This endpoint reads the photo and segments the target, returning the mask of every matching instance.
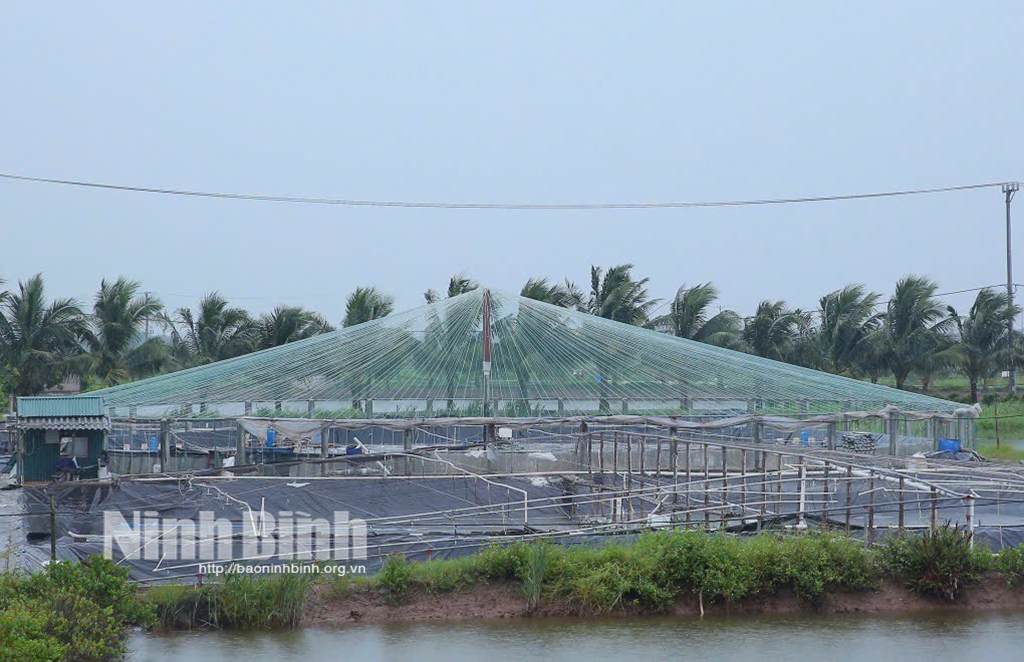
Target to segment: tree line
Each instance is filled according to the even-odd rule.
[[[696,341],[873,382],[890,376],[901,389],[913,375],[927,392],[936,376],[957,372],[967,378],[972,403],[978,401],[980,384],[1008,367],[1024,365],[1024,340],[1008,326],[1021,309],[1010,305],[1006,293],[988,289],[979,291],[972,306],[962,314],[939,299],[937,283],[923,276],[909,275],[899,280],[890,298],[854,283],[820,297],[817,310],[792,309],[782,300],[762,300],[749,317],[718,306],[719,292],[711,282],[680,286],[672,299],[664,301],[649,296],[647,278],[634,278],[632,264],[604,267],[592,266],[587,290],[570,281],[532,276],[519,291],[523,297]],[[108,386],[230,358],[333,331],[335,327],[321,314],[303,307],[282,305],[256,316],[214,292],[203,297],[195,308],[169,309],[132,279],[103,280],[90,308],[71,298],[47,299],[42,275],[36,275],[8,290],[0,290],[0,387],[6,395],[34,395],[56,386],[72,374],[81,377],[84,389]],[[347,297],[343,328],[391,315],[395,300],[375,287],[358,287]],[[454,297],[481,287],[474,279],[460,273],[452,277],[443,296]],[[423,295],[428,304],[441,299],[443,294],[430,288]]]

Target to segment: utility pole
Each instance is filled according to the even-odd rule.
[[[1019,188],[1019,182],[1007,182],[1001,187],[1005,197],[1006,218],[1007,286],[1008,304],[1012,311],[1013,303],[1012,247],[1011,238],[1011,202],[1015,193]],[[1009,389],[1012,394],[1016,394],[1015,370],[1011,363],[1009,367]],[[1008,328],[1009,334],[1008,341],[1012,343],[1013,339],[1013,329],[1014,315],[1008,319]]]

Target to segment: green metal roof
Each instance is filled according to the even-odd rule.
[[[53,417],[76,416],[105,416],[104,403],[102,396],[63,396],[21,397],[17,398],[17,412],[19,417]]]

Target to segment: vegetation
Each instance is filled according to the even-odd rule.
[[[604,268],[592,265],[589,293],[570,282],[532,276],[521,289],[521,296],[633,325],[641,325],[676,336],[835,373],[972,403],[1006,385],[999,373],[1009,367],[1024,368],[1024,335],[1009,331],[1007,321],[1020,311],[1009,307],[1006,295],[990,289],[981,290],[965,316],[938,301],[935,282],[919,276],[902,277],[889,301],[855,283],[820,297],[817,311],[794,310],[783,300],[763,300],[748,318],[716,305],[719,292],[711,282],[680,286],[673,298],[663,304],[649,295],[647,278],[635,278],[630,263]],[[257,318],[213,291],[193,309],[165,310],[158,298],[140,292],[140,283],[124,278],[102,282],[89,313],[72,299],[47,300],[41,275],[18,284],[17,291],[0,291],[0,390],[5,395],[34,395],[56,386],[69,376],[80,376],[87,389],[108,386],[274,347],[334,330],[327,320],[312,310],[283,305]],[[360,286],[348,297],[342,326],[351,326],[390,315],[394,308],[393,298],[375,288]],[[443,296],[452,297],[480,288],[479,283],[462,273],[451,276]],[[1024,432],[1024,422],[1010,418],[1000,423],[1004,437]],[[524,403],[531,387],[529,374],[518,375]],[[444,336],[444,322],[438,318],[431,322],[430,334]],[[429,289],[424,296],[428,302],[438,301],[443,295]],[[1011,407],[999,404],[1003,416],[1016,416]],[[600,370],[610,384],[617,377]],[[984,420],[979,428],[988,435]]]
[[[257,350],[275,347],[314,336],[334,330],[332,326],[319,314],[300,307],[290,306],[278,306],[271,313],[262,315],[256,322],[253,330],[254,336],[252,347]]]
[[[167,345],[159,339],[143,337],[146,324],[162,312],[162,305],[158,299],[149,295],[139,296],[140,283],[120,278],[111,283],[103,279],[83,335],[84,349],[84,372],[92,375],[101,386],[110,386],[159,372],[171,357]]]
[[[6,392],[18,395],[34,394],[58,384],[72,372],[74,359],[81,351],[79,341],[85,329],[84,315],[73,299],[57,299],[47,304],[42,276],[37,274],[21,284],[17,293],[3,293],[0,308],[0,355]]]
[[[393,312],[393,298],[382,293],[373,287],[357,287],[349,296],[346,303],[346,313],[343,323],[344,328],[385,317]]]
[[[230,572],[225,574],[223,582],[196,587],[177,585],[154,586],[143,595],[143,602],[153,610],[160,625],[179,629],[192,629],[209,627],[223,629],[260,629],[298,626],[301,622],[308,602],[313,575],[293,573],[263,576],[257,576]]]
[[[82,563],[63,562],[51,565],[46,571],[31,575],[8,572],[0,576],[0,660],[68,660],[83,661],[117,659],[124,656],[126,627],[130,625],[149,626],[156,622],[153,608],[139,600],[135,587],[128,579],[128,569],[117,566],[111,561],[97,557]]]
[[[596,266],[591,266],[591,290],[589,298],[585,305],[584,311],[600,317],[628,324],[641,325],[647,322],[650,313],[659,301],[650,299],[646,287],[649,279],[634,280],[631,273],[633,264],[622,264],[605,270]]]
[[[376,576],[362,577],[329,572],[258,576],[228,573],[221,582],[198,586],[159,585],[140,593],[128,579],[128,570],[99,557],[80,563],[61,562],[33,576],[9,572],[0,575],[0,660],[108,660],[124,656],[126,627],[259,629],[300,626],[315,588],[323,600],[345,600],[355,591],[375,593],[389,605],[400,605],[416,594],[441,594],[468,590],[485,583],[519,583],[529,613],[546,600],[562,603],[582,615],[624,611],[653,613],[669,611],[678,600],[693,601],[702,607],[763,599],[787,590],[813,609],[826,601],[831,593],[876,590],[884,580],[897,580],[919,594],[947,601],[958,601],[967,586],[996,571],[1012,588],[1024,584],[1024,546],[994,554],[981,548],[971,549],[969,533],[948,524],[932,532],[900,538],[892,535],[881,547],[870,548],[853,539],[827,533],[767,534],[751,537],[713,535],[697,530],[644,533],[632,542],[612,542],[598,547],[562,546],[541,542],[488,547],[476,554],[456,559],[410,562],[400,555],[389,556]]]
[[[1021,311],[1019,307],[1010,308],[1007,295],[983,289],[978,295],[967,316],[962,318],[951,305],[948,310],[956,330],[957,341],[952,352],[952,361],[967,378],[970,386],[971,402],[978,402],[978,385],[980,380],[992,376],[1001,368],[1011,363],[1013,351],[1008,323]]]
[[[675,336],[718,346],[736,349],[740,348],[742,322],[737,314],[730,310],[721,310],[713,315],[709,311],[720,294],[711,282],[690,287],[680,286],[670,305],[670,312],[647,323],[648,328],[669,330]]]
[[[981,548],[971,549],[971,534],[956,526],[947,524],[940,528],[903,539],[893,538],[882,549],[882,565],[894,577],[904,580],[911,589],[920,594],[938,597],[950,602],[955,601],[960,595],[965,586],[978,580],[984,572],[993,566],[991,553]]]

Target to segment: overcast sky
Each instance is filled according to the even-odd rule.
[[[147,186],[285,195],[398,200],[549,203],[714,200],[834,194],[1024,179],[1024,63],[1020,4],[935,2],[822,3],[546,2],[302,2],[45,3],[9,0],[0,11],[0,172]],[[130,276],[177,308],[214,289],[257,312],[282,302],[313,307],[338,323],[346,296],[357,284],[373,284],[396,297],[398,309],[420,304],[426,287],[441,289],[458,270],[499,289],[517,291],[531,274],[587,283],[590,264],[634,263],[657,297],[669,297],[680,284],[711,280],[722,290],[722,304],[748,314],[763,297],[812,308],[821,294],[853,281],[887,293],[904,273],[928,274],[947,291],[1005,282],[1003,198],[998,189],[899,199],[726,209],[537,212],[352,208],[196,199],[0,181],[0,275],[11,283],[43,271],[50,294],[90,300],[102,277]],[[1024,196],[1017,203],[1020,283],[1024,278]],[[949,300],[966,307],[972,295]]]

